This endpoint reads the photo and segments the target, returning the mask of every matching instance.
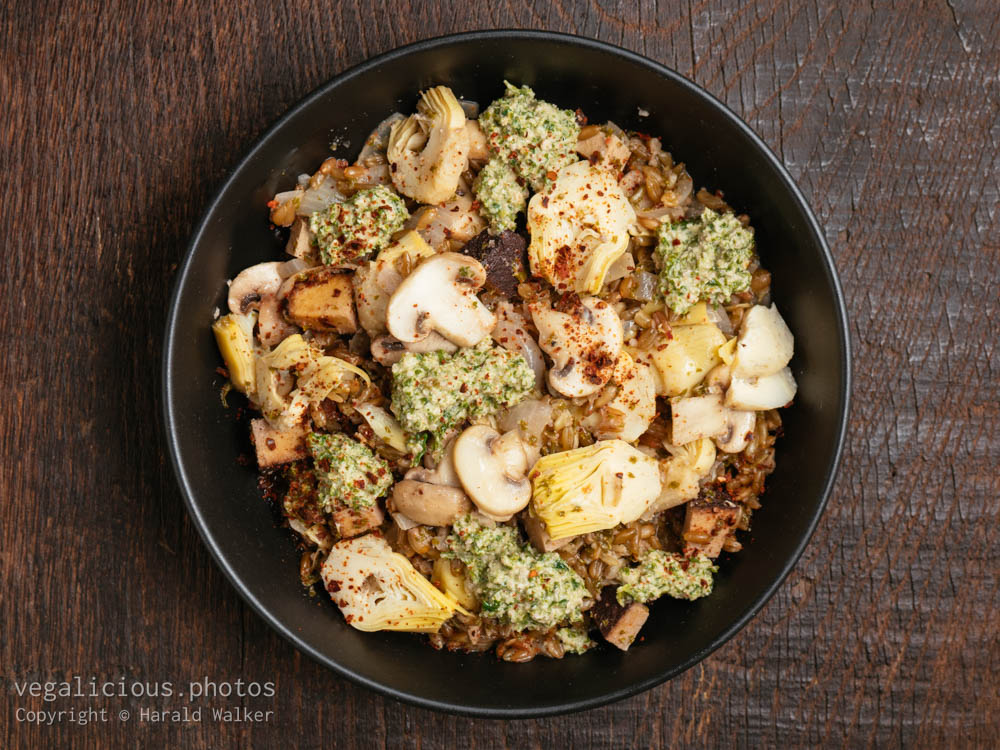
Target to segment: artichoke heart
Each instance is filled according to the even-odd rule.
[[[582,294],[597,294],[601,289],[610,266],[626,251],[629,241],[629,229],[636,223],[636,214],[613,174],[586,161],[579,161],[561,169],[553,183],[532,198],[528,207],[528,227],[532,239],[528,252],[533,274],[548,279],[560,292],[573,291]]]
[[[327,398],[331,392],[350,378],[357,376],[366,382],[370,382],[370,377],[364,370],[336,357],[326,355],[297,333],[285,339],[273,350],[257,358],[257,402],[269,424],[277,429],[287,429],[301,420],[311,404],[316,404]],[[275,374],[280,371],[293,371],[297,377],[295,389],[285,398],[278,393]]]
[[[550,537],[555,540],[609,528],[633,521],[642,516],[660,493],[661,483],[658,462],[621,440],[598,441],[590,446],[544,456],[535,465],[530,475],[533,483],[533,505],[535,513],[545,524]]]
[[[232,385],[242,393],[250,395],[255,391],[255,371],[253,337],[253,331],[257,313],[253,312],[247,315],[228,314],[217,319],[212,326],[218,347],[226,365]]]
[[[465,127],[466,119],[463,109],[451,90],[443,85],[424,91],[418,106],[420,112],[394,124],[389,135],[387,154],[393,184],[399,192],[421,203],[434,205],[446,201],[455,194],[462,173],[468,166],[469,136]]]
[[[438,589],[415,569],[406,557],[393,551],[383,538],[368,534],[338,542],[332,548],[321,570],[324,585],[350,625],[358,630],[367,631],[389,630],[434,633],[457,612],[470,614],[453,596]]]

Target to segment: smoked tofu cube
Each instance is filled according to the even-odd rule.
[[[332,514],[335,527],[342,538],[354,537],[379,527],[384,522],[384,513],[376,502],[370,507],[357,511],[345,506],[340,506]]]
[[[270,426],[265,419],[259,418],[251,421],[252,440],[254,444],[259,468],[264,468],[276,466],[305,458],[307,454],[306,436],[309,432],[305,422],[284,431],[277,430]]]
[[[332,331],[342,334],[351,334],[357,331],[357,317],[350,274],[339,273],[332,269],[321,267],[304,272],[288,292],[286,314],[289,319],[304,329],[322,331]]]
[[[301,217],[295,219],[291,227],[289,239],[286,246],[286,254],[314,263],[319,261],[317,249],[313,241],[314,237],[305,220]]]
[[[591,615],[603,636],[609,643],[626,652],[634,641],[649,616],[649,609],[641,603],[633,602],[626,605],[619,604],[617,600],[617,586],[608,586],[603,589],[599,600],[592,609]]]
[[[739,505],[727,499],[711,499],[703,495],[687,504],[682,536],[685,540],[684,554],[689,556],[698,552],[710,558],[716,558],[721,552],[726,539],[734,530],[740,519],[741,510]]]

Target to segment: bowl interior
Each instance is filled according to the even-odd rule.
[[[835,471],[846,412],[849,374],[845,316],[830,258],[806,204],[776,159],[738,118],[688,82],[649,61],[602,44],[549,34],[509,32],[468,35],[418,44],[363,64],[331,82],[302,102],[262,138],[228,180],[206,214],[178,280],[168,328],[164,367],[166,420],[173,457],[193,518],[215,557],[245,598],[282,634],[307,653],[357,681],[398,698],[445,710],[496,716],[530,716],[577,709],[621,698],[672,677],[707,655],[742,626],[776,588],[799,555],[817,521]],[[274,517],[257,490],[255,469],[237,463],[238,454],[250,452],[249,441],[218,397],[218,356],[210,329],[214,308],[225,309],[225,281],[250,264],[282,257],[283,240],[268,227],[265,204],[276,191],[292,186],[298,173],[313,171],[337,140],[339,156],[353,157],[372,128],[391,111],[411,112],[419,91],[433,84],[449,84],[459,96],[486,104],[502,92],[502,80],[530,84],[542,98],[585,112],[592,123],[612,119],[620,126],[661,136],[665,148],[687,164],[697,186],[722,189],[729,204],[751,216],[764,265],[773,272],[773,296],[797,338],[792,367],[800,388],[794,406],[784,412],[785,436],[778,444],[777,464],[749,541],[738,556],[722,555],[714,595],[694,603],[658,601],[637,645],[627,654],[605,645],[582,658],[542,659],[523,665],[500,663],[492,656],[436,653],[420,637],[389,633],[363,634],[348,627],[332,605],[315,606],[298,584],[297,557],[289,532],[275,526]]]

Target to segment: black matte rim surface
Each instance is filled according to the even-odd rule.
[[[258,140],[217,190],[192,238],[175,282],[165,333],[162,376],[164,419],[168,446],[177,479],[193,522],[217,563],[243,598],[268,624],[303,653],[357,683],[395,699],[436,710],[493,718],[529,718],[571,712],[596,707],[634,695],[672,678],[695,665],[735,635],[756,614],[781,585],[798,560],[818,524],[834,482],[842,454],[849,408],[851,373],[849,329],[843,296],[832,257],[821,229],[805,199],[779,159],[743,121],[710,94],[676,72],[642,56],[616,46],[572,35],[547,32],[509,30],[463,33],[426,40],[393,50],[350,68],[316,89],[282,116]],[[526,40],[543,44],[555,42],[609,53],[646,68],[708,102],[719,116],[737,127],[749,142],[771,162],[785,189],[808,219],[808,232],[821,253],[825,276],[836,306],[839,356],[842,367],[836,442],[822,485],[822,492],[808,525],[774,581],[758,593],[751,606],[734,618],[730,626],[707,645],[673,667],[624,688],[557,703],[514,711],[507,709],[434,700],[381,683],[356,670],[348,669],[298,636],[277,613],[256,598],[234,570],[207,525],[193,485],[180,455],[175,387],[170,374],[179,344],[176,339],[179,300],[190,275],[194,255],[213,213],[244,166],[253,160],[259,147],[299,112],[346,80],[365,75],[386,63],[416,52],[442,49],[454,44],[500,39]]]

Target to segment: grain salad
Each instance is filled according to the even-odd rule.
[[[352,162],[331,156],[268,203],[270,223],[287,233],[286,257],[245,268],[228,285],[228,311],[212,324],[227,376],[222,398],[242,399],[264,489],[300,547],[299,579],[310,595],[328,599],[352,628],[421,633],[435,649],[493,653],[506,662],[584,654],[596,648],[635,648],[655,601],[666,596],[693,608],[711,594],[725,558],[740,551],[774,462],[782,409],[794,399],[793,336],[774,303],[750,218],[733,210],[720,194],[700,189],[659,138],[585,118],[586,102],[547,102],[527,86],[503,82],[496,99],[482,109],[441,85],[420,93],[412,113],[387,112]]]

